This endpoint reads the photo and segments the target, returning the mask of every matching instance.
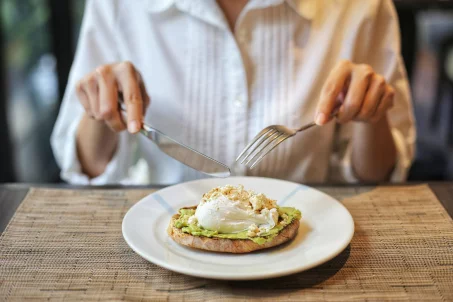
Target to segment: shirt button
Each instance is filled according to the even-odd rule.
[[[244,103],[244,97],[242,96],[238,96],[235,101],[236,108],[237,107],[242,107]]]

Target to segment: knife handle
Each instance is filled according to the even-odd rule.
[[[144,135],[150,139],[154,141],[155,141],[155,129],[143,122],[142,123],[140,133]],[[119,98],[118,104],[123,120],[127,120],[127,114],[126,107],[124,103],[122,98],[122,94],[119,94],[118,98]]]

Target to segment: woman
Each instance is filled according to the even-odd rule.
[[[398,21],[391,0],[346,1],[322,0],[199,0],[195,1],[179,0],[131,1],[121,0],[97,1],[87,1],[80,38],[65,97],[52,138],[52,145],[64,179],[73,183],[153,183],[168,184],[196,178],[200,175],[163,154],[145,138],[136,134],[144,120],[167,134],[230,166],[236,175],[257,175],[287,179],[300,182],[404,180],[414,154],[415,131],[408,82],[401,59]],[[286,141],[273,151],[252,171],[233,161],[247,143],[263,128],[274,123],[294,128],[314,119],[320,125]],[[127,120],[123,121],[117,106],[119,93],[123,97],[127,110]],[[339,114],[335,121],[330,121],[329,115],[341,104]]]

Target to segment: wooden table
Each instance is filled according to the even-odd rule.
[[[92,300],[116,301],[120,300],[147,301],[244,301],[248,300],[265,301],[381,301],[386,300],[409,301],[453,301],[453,183],[431,183],[427,185],[341,186],[314,186],[344,203],[355,220],[355,233],[349,246],[333,259],[313,269],[289,276],[267,280],[234,282],[202,279],[171,272],[146,261],[131,250],[122,237],[121,222],[128,209],[139,200],[154,190],[150,188],[108,187],[113,189],[56,185],[40,187],[23,185],[0,185],[0,229],[3,233],[0,238],[0,300],[12,301],[35,300],[63,300],[67,301]],[[6,231],[4,226],[11,221]]]
[[[4,184],[0,186],[0,233],[3,231],[10,220],[31,186],[35,187],[56,188],[77,188],[82,190],[93,189],[93,187],[81,186],[72,186],[65,184],[50,184],[46,185],[40,184],[35,185],[25,184]],[[451,217],[453,218],[453,182],[434,182],[429,184],[430,189],[431,188],[443,205]],[[358,192],[362,189],[367,188],[371,188],[371,186],[342,185],[337,187],[345,190]],[[144,187],[138,186],[140,187],[123,187],[126,188],[135,188],[139,189],[148,188],[160,188],[154,186]],[[319,186],[314,186],[314,187],[321,190],[330,187],[325,185]],[[118,186],[104,186],[102,187],[95,187],[98,188],[122,188]]]

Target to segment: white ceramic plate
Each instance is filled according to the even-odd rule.
[[[306,270],[321,264],[333,258],[346,248],[352,238],[354,231],[354,222],[349,212],[341,203],[329,196],[312,188],[291,182],[266,178],[244,177],[233,177],[226,179],[205,179],[180,184],[162,189],[146,197],[132,207],[124,217],[122,227],[123,236],[130,247],[146,260],[173,271],[194,276],[217,279],[236,280],[262,279],[287,275]],[[245,188],[260,192],[277,201],[279,205],[295,207],[302,212],[301,226],[295,239],[278,247],[241,255],[217,253],[192,249],[176,243],[165,233],[171,217],[180,207],[197,205],[202,195],[214,187],[227,184],[243,184]]]

